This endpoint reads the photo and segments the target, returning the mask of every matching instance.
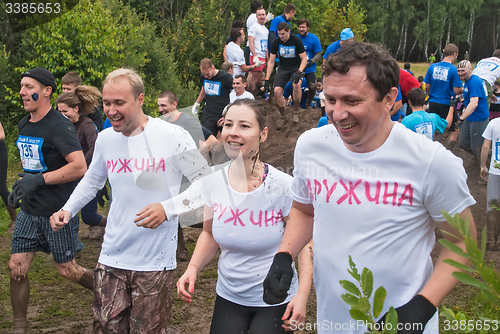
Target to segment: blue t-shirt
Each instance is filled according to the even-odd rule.
[[[322,58],[326,60],[328,56],[332,53],[334,53],[338,51],[341,47],[340,42],[340,40],[338,40],[332,43],[332,44],[328,46]]]
[[[303,78],[301,87],[302,95],[300,106],[303,110],[307,108],[307,94],[304,90],[308,87],[306,79],[304,79]],[[292,81],[288,82],[284,89],[283,96],[286,100],[287,99],[291,96],[293,96],[293,88]]]
[[[472,75],[466,82],[465,81],[463,94],[465,107],[467,107],[472,97],[479,97],[478,105],[473,113],[467,117],[467,121],[472,122],[484,121],[489,118],[489,109],[487,99],[487,90],[484,81],[476,75]]]
[[[404,119],[405,115],[400,109],[395,115],[391,116],[391,120],[394,121],[399,121],[399,120],[402,116]],[[401,88],[399,84],[398,85],[398,94],[396,99],[395,102],[402,100]]]
[[[112,127],[112,126],[108,118],[107,117],[104,123],[103,129],[105,129],[111,127]]]
[[[300,34],[296,35],[302,40],[308,60],[313,59],[316,54],[317,53],[322,51],[321,43],[320,42],[319,38],[315,35],[311,33],[309,33],[304,37],[303,38]],[[310,66],[310,67],[305,69],[304,73],[315,73],[316,71],[316,63],[315,63]]]
[[[406,127],[414,132],[425,135],[428,139],[433,140],[434,131],[438,131],[442,134],[448,123],[447,121],[443,119],[438,115],[434,113],[429,113],[422,110],[414,111],[414,112],[403,119],[401,123]]]
[[[440,62],[430,65],[424,79],[426,85],[430,84],[429,101],[430,102],[448,105],[450,104],[450,99],[455,95],[453,87],[462,88],[462,82],[458,75],[456,66],[447,62]]]
[[[324,126],[328,124],[328,119],[326,115],[322,117],[321,117],[318,122],[317,128]]]
[[[278,25],[282,22],[286,22],[289,26],[291,29],[290,24],[285,18],[283,14],[274,18],[271,23],[269,30],[269,32],[274,32],[276,36],[276,38],[278,37],[278,33],[277,29]]]

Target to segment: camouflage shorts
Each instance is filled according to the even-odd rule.
[[[170,319],[170,314],[172,303],[172,289],[174,270],[166,271],[151,271],[147,272],[118,269],[98,263],[94,272],[94,298],[92,307],[94,316],[100,323],[104,333],[162,334],[167,333],[167,329]]]

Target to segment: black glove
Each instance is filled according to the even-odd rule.
[[[312,66],[313,64],[313,63],[311,59],[307,61],[306,69],[307,68],[308,68]]]
[[[9,195],[8,200],[8,205],[14,208],[18,208],[20,199],[44,185],[45,185],[45,181],[41,172],[36,174],[26,173],[22,172],[18,174],[21,178],[12,185],[12,191]]]
[[[456,122],[455,125],[455,130],[460,130],[462,126],[464,121],[463,120],[459,118]]]
[[[304,78],[304,76],[303,72],[299,71],[295,71],[291,76],[292,82],[295,84],[297,84],[300,80]]]
[[[402,330],[398,330],[397,334],[421,334],[423,331],[427,323],[437,311],[436,307],[427,299],[421,295],[416,295],[406,304],[395,309],[398,316],[398,322],[399,326],[403,328]],[[377,322],[380,326],[384,326],[385,318],[386,314]],[[410,325],[405,324],[412,324]]]
[[[289,253],[279,252],[275,256],[271,267],[263,283],[264,289],[263,298],[264,302],[271,305],[278,304],[284,301],[288,295],[288,291],[290,287],[293,276],[292,264],[293,260]]]
[[[269,81],[270,80],[265,80],[264,83],[263,88],[264,86],[264,90],[266,93],[270,92]]]
[[[106,185],[102,188],[102,189],[98,191],[96,195],[98,203],[101,207],[104,207],[105,202],[104,198],[105,199],[108,201],[109,201],[109,197],[108,192]]]

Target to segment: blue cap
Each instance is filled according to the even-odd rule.
[[[350,28],[346,28],[340,33],[341,41],[347,40],[354,37],[354,35],[351,29]]]

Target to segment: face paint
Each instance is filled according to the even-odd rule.
[[[38,94],[37,93],[33,93],[32,96],[31,96],[34,101],[37,101],[38,99]]]

